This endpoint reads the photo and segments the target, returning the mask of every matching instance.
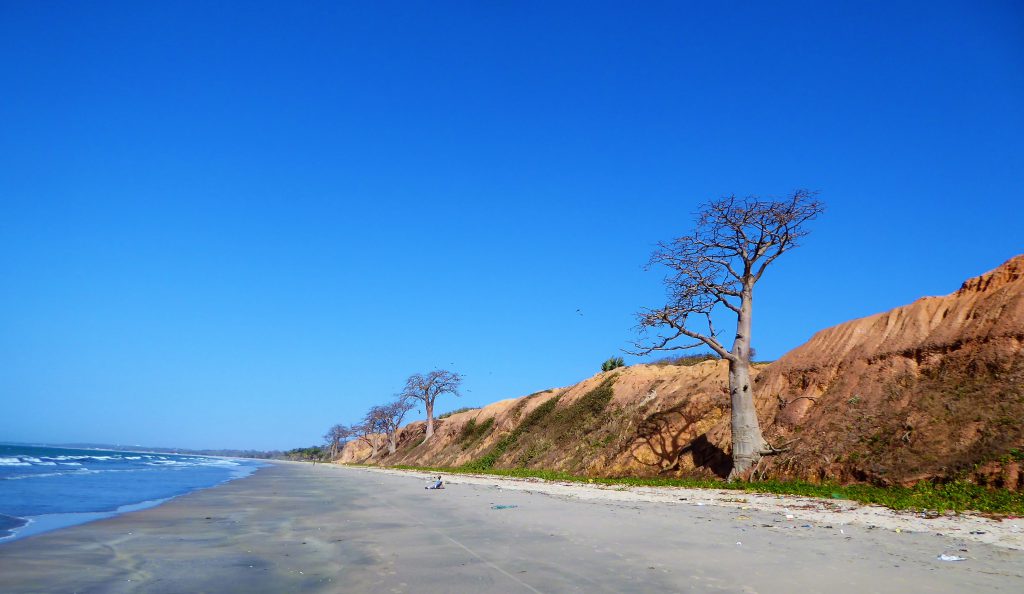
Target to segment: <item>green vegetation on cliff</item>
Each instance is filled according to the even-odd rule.
[[[476,472],[492,470],[503,457],[513,450],[518,450],[519,455],[515,460],[505,462],[519,466],[525,466],[548,451],[552,444],[558,443],[568,436],[576,438],[591,432],[599,426],[602,414],[613,396],[613,385],[618,376],[612,375],[574,402],[564,407],[558,407],[562,395],[555,395],[533,409],[509,434],[504,437],[485,455],[462,466],[463,470]],[[473,420],[473,427],[466,427],[461,438],[472,443],[477,440],[471,436],[483,433]]]

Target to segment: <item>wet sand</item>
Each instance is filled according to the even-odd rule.
[[[870,528],[868,524],[787,518],[774,509],[732,501],[723,505],[675,497],[674,503],[625,497],[588,497],[589,487],[544,493],[542,486],[486,478],[453,477],[444,491],[425,491],[426,474],[385,472],[335,466],[283,463],[262,469],[253,476],[175,499],[161,506],[0,545],[0,592],[766,592],[1019,592],[1024,590],[1024,551],[963,538],[955,534]],[[943,552],[967,558],[950,563],[935,558]]]

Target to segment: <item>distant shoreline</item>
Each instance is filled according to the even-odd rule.
[[[238,458],[261,460],[277,459],[272,457],[281,453],[277,451],[246,450],[226,449],[198,449],[159,447],[153,446],[104,444],[87,442],[83,443],[63,443],[19,442],[0,441],[0,446],[8,445],[13,446],[90,450],[152,454],[192,455],[196,456]],[[261,454],[259,455],[245,455],[247,454]]]

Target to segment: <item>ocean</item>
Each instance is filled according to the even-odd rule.
[[[134,452],[0,444],[0,544],[23,537],[157,505],[173,497],[249,475],[265,463],[255,460],[144,452]]]

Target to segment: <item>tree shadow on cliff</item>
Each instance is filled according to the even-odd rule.
[[[728,454],[709,440],[706,432],[692,439],[690,428],[705,417],[708,411],[696,411],[684,404],[650,415],[638,425],[637,436],[657,458],[653,463],[639,457],[636,452],[643,445],[635,445],[630,453],[636,462],[649,466],[657,466],[660,474],[679,470],[681,457],[690,453],[695,467],[707,469],[720,478],[727,478],[732,468],[732,460]]]
[[[709,441],[706,433],[700,435],[685,446],[680,452],[680,456],[690,452],[694,465],[699,468],[706,468],[720,478],[728,478],[733,468],[732,457],[725,451]]]

